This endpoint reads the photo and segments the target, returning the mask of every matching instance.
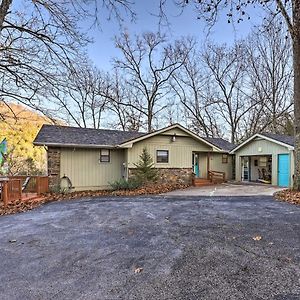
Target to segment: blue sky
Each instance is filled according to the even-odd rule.
[[[88,49],[88,53],[93,62],[101,69],[109,70],[112,66],[111,59],[120,53],[114,46],[113,38],[120,33],[121,29],[117,21],[113,19],[109,21],[102,19],[101,24],[101,28],[93,28],[88,32],[94,38],[94,43],[89,45]],[[195,12],[192,6],[186,9],[179,16],[180,10],[175,7],[170,0],[168,8],[168,15],[170,24],[170,28],[163,28],[170,38],[170,40],[189,35],[197,37],[200,44],[205,42],[207,38],[208,29],[204,21],[198,20]],[[247,35],[260,18],[257,14],[257,11],[252,9],[251,20],[247,20],[239,24],[236,24],[235,28],[227,22],[226,16],[221,16],[218,22],[209,32],[209,39],[219,43],[225,43],[232,44],[235,40],[243,37]],[[122,26],[128,30],[130,34],[138,34],[147,31],[158,31],[158,18],[152,15],[158,12],[155,6],[159,1],[142,1],[137,0],[134,9],[137,14],[137,21],[133,23],[126,19]]]
[[[232,44],[235,40],[246,36],[255,25],[261,23],[261,19],[258,14],[262,11],[257,8],[250,7],[248,10],[251,16],[251,21],[246,20],[238,24],[234,28],[232,24],[227,24],[226,11],[221,14],[217,23],[210,31],[207,36],[208,29],[204,21],[197,19],[197,14],[192,4],[185,8],[182,13],[180,9],[174,5],[173,0],[167,0],[167,14],[170,24],[170,28],[162,28],[168,35],[170,40],[178,38],[182,36],[192,36],[197,38],[201,48],[201,43],[204,43],[207,38],[218,43],[225,43]],[[99,4],[101,28],[95,26],[90,29],[93,20],[88,20],[80,25],[85,30],[89,27],[88,35],[93,38],[94,42],[88,46],[88,53],[92,61],[101,69],[110,70],[112,66],[112,58],[119,55],[119,50],[115,49],[113,40],[115,35],[119,35],[121,29],[118,21],[114,19],[106,20],[107,12],[100,10],[103,8]],[[158,8],[159,0],[136,0],[132,8],[136,12],[137,18],[136,22],[131,22],[128,17],[123,23],[122,26],[127,29],[129,33],[133,35],[142,33],[146,31],[158,31],[158,18],[152,14],[158,14]],[[17,0],[13,2],[13,9],[24,7],[30,8],[29,1]],[[101,4],[102,0],[97,1]]]

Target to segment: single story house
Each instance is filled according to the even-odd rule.
[[[233,179],[232,157],[229,153],[235,146],[220,138],[208,138],[199,136],[179,124],[174,124],[151,133],[129,132],[101,129],[93,129],[51,125],[43,125],[34,141],[34,145],[47,147],[48,173],[50,177],[50,187],[54,188],[60,186],[62,178],[68,178],[70,184],[74,190],[89,190],[104,189],[109,187],[109,183],[122,178],[128,179],[138,161],[143,148],[146,147],[153,159],[155,168],[159,170],[160,180],[164,182],[170,182],[191,183],[193,177],[207,179],[210,171],[224,172],[226,180]]]
[[[235,155],[235,171],[236,181],[251,181],[268,183],[282,187],[292,187],[294,170],[294,137],[285,135],[266,133],[261,134],[256,134],[251,137],[239,145],[230,152],[231,154]]]

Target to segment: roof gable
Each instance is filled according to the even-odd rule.
[[[262,133],[258,134],[259,133],[255,134],[233,149],[232,148],[231,153],[233,153],[235,152],[246,145],[252,141],[257,139],[260,138],[277,144],[289,148],[287,149],[293,150],[294,148],[294,138],[291,136],[277,134],[267,133]]]
[[[262,135],[271,139],[278,141],[287,145],[294,146],[294,136],[291,136],[279,134],[268,133],[264,133],[260,135]]]
[[[174,134],[175,132],[176,136],[181,131],[183,136],[189,136],[211,147],[215,150],[217,151],[224,152],[222,151],[229,152],[234,146],[234,145],[220,138],[207,138],[201,137],[191,131],[183,126],[179,124],[174,124],[169,126],[153,132],[144,135],[128,141],[120,145],[120,147],[131,147],[134,143],[145,140],[151,137],[162,134],[162,135],[167,134]]]

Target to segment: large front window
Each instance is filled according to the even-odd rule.
[[[157,150],[157,157],[156,159],[157,163],[168,163],[169,161],[169,151],[167,150]]]

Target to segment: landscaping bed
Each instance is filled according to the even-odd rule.
[[[87,191],[64,193],[51,193],[47,194],[44,198],[24,201],[19,200],[9,203],[5,209],[2,202],[0,205],[0,216],[5,215],[17,213],[27,211],[35,208],[43,204],[48,202],[66,200],[70,200],[87,197],[112,196],[127,196],[150,195],[159,194],[168,192],[179,189],[185,189],[190,185],[178,184],[161,184],[154,183],[147,185],[143,186],[136,189],[128,190],[118,190],[116,191],[110,190]]]
[[[299,191],[295,191],[290,189],[285,189],[287,190],[283,190],[276,193],[274,195],[276,199],[287,202],[294,204],[300,205],[300,193]]]

